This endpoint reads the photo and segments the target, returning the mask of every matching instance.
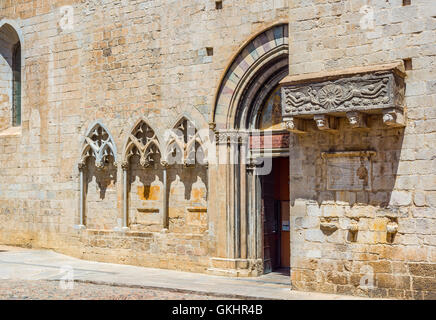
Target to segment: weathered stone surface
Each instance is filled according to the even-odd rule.
[[[227,258],[228,248],[227,209],[234,194],[228,191],[225,166],[168,167],[168,225],[163,229],[164,168],[168,164],[152,158],[169,150],[148,148],[147,142],[158,140],[157,146],[165,146],[164,131],[174,127],[184,116],[192,120],[198,130],[208,128],[221,77],[225,75],[232,57],[243,55],[227,84],[225,97],[230,99],[247,63],[256,64],[256,55],[277,45],[289,48],[289,76],[300,78],[297,91],[291,93],[297,110],[303,100],[318,113],[340,111],[340,116],[319,117],[333,126],[321,133],[315,121],[297,122],[288,137],[272,144],[290,149],[291,276],[293,289],[343,293],[374,297],[397,297],[403,299],[424,299],[434,297],[436,252],[436,185],[435,158],[436,128],[434,64],[436,29],[432,15],[434,8],[418,2],[403,8],[400,1],[370,3],[375,13],[374,21],[360,11],[365,2],[349,5],[349,1],[306,1],[246,0],[223,3],[223,10],[216,10],[214,1],[190,1],[182,6],[166,1],[106,1],[103,7],[96,1],[44,1],[30,0],[23,3],[4,1],[0,4],[1,22],[9,22],[23,42],[22,127],[11,127],[10,87],[6,86],[11,77],[8,56],[0,64],[0,243],[49,248],[85,259],[207,273],[212,257]],[[328,175],[322,152],[376,151],[371,163],[371,187],[357,190],[327,190]],[[84,146],[89,157],[83,167],[86,177],[85,229],[73,227],[79,223],[79,164]],[[404,97],[392,98],[395,86],[402,92],[402,75],[386,72],[385,65],[408,58],[413,60],[413,70],[406,70]],[[219,265],[226,268],[241,267],[236,274],[247,275],[262,272],[262,261],[228,260]],[[97,140],[118,147],[107,149],[85,139],[88,130],[97,120],[111,136]],[[270,39],[260,31],[288,29],[268,27],[284,22],[289,26],[289,35],[280,34]],[[59,7],[67,5],[73,9],[74,20],[70,27]],[[225,125],[228,102],[225,98],[215,121]],[[345,114],[350,110],[385,109],[385,114]],[[155,135],[144,136],[136,126],[144,119]],[[129,230],[122,230],[123,207],[127,202]],[[123,172],[127,168],[128,200],[123,201]],[[253,36],[256,40],[256,51],[240,50]],[[187,164],[191,158],[184,139],[179,138]],[[355,237],[351,237],[349,227],[351,219],[358,220]],[[388,223],[398,224],[398,232],[388,237]],[[327,232],[321,230],[321,223],[335,225],[337,229]],[[318,74],[318,85],[307,85],[306,79]],[[403,117],[405,128],[385,126],[398,123]],[[405,114],[396,112],[403,106],[407,107]],[[123,163],[128,154],[130,163]]]
[[[291,283],[301,290],[324,290],[376,297],[396,297],[402,299],[424,299],[434,295],[436,287],[430,278],[435,276],[434,264],[436,255],[433,242],[436,203],[434,169],[434,113],[429,113],[436,101],[431,89],[433,81],[431,71],[435,69],[433,58],[435,48],[428,36],[436,37],[436,28],[425,22],[431,20],[430,10],[426,12],[417,2],[403,8],[400,2],[372,3],[366,8],[374,11],[374,20],[361,9],[366,3],[346,7],[346,1],[335,2],[337,12],[351,12],[353,16],[334,15],[330,5],[327,11],[324,3],[311,3],[308,7],[300,1],[290,7],[290,75],[283,80],[283,114],[294,119],[312,118],[316,114],[331,114],[338,109],[339,122],[336,133],[319,132],[314,120],[305,120],[305,135],[299,134],[289,152],[296,155],[291,161],[291,188],[299,199],[316,200],[316,203],[307,206],[307,215],[339,218],[339,228],[320,244],[318,238],[305,244],[306,248],[321,251],[321,258],[315,258],[319,265],[330,263],[347,265],[351,275],[345,286],[339,274],[317,281],[298,277]],[[406,73],[403,107],[407,107],[405,129],[384,130],[382,115],[368,115],[365,128],[357,129],[346,117],[346,101],[354,109],[346,84],[355,85],[359,74],[371,74],[377,68],[383,70],[394,61],[412,57],[413,70],[399,70]],[[322,152],[349,151],[375,150],[377,154],[372,160],[372,185],[369,191],[339,191],[334,193],[327,191],[327,172],[321,158]],[[294,244],[291,258],[296,260],[291,273],[300,273],[307,267],[298,259],[305,254],[296,249],[302,244]],[[342,231],[344,235],[341,241],[348,245],[344,251],[351,253],[352,259],[346,260],[346,254],[331,254],[337,251],[335,235]],[[413,45],[409,41],[414,28],[408,23],[412,18],[424,22],[417,27],[422,34]],[[347,219],[359,219],[355,240],[349,235]],[[399,225],[394,238],[387,237],[387,225],[392,221]],[[373,288],[361,288],[361,279],[372,279]],[[387,112],[386,118],[397,115]]]
[[[321,78],[306,79],[303,84],[296,81],[292,82],[285,79],[282,91],[282,116],[288,117],[323,114],[329,114],[341,112],[366,111],[394,108],[402,109],[404,96],[404,84],[403,80],[400,76],[396,76],[393,71],[389,72],[384,71],[365,74],[360,74],[349,77],[343,76],[348,72],[342,71],[339,79],[324,81],[329,76],[325,76]]]

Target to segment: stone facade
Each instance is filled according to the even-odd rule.
[[[0,243],[50,248],[85,259],[203,272],[210,266],[210,257],[219,256],[217,219],[206,204],[219,197],[214,189],[209,187],[207,170],[203,168],[168,167],[168,230],[162,232],[163,188],[162,169],[159,164],[143,169],[138,156],[132,157],[129,172],[129,232],[120,232],[123,226],[123,175],[122,162],[126,144],[138,121],[145,119],[160,140],[162,149],[165,130],[173,128],[178,120],[184,116],[194,122],[197,129],[208,128],[209,117],[220,78],[231,58],[248,38],[280,21],[287,21],[289,6],[286,0],[227,1],[219,10],[213,0],[198,0],[185,2],[161,0],[121,1],[92,0],[32,1],[0,1],[1,30],[20,39],[22,50],[22,126],[12,128],[10,90],[5,80],[0,113]],[[102,124],[111,136],[116,147],[117,162],[112,159],[100,172],[92,155],[85,162],[85,229],[80,228],[80,162],[85,138],[95,122]]]
[[[224,0],[221,7],[211,0],[176,1],[156,0],[121,1],[103,0],[83,0],[46,1],[0,1],[0,59],[0,243],[49,248],[84,259],[238,276],[255,276],[263,273],[262,216],[260,193],[260,166],[254,155],[245,163],[252,141],[261,141],[262,146],[281,145],[267,148],[270,155],[290,157],[290,211],[291,283],[292,289],[407,299],[435,299],[436,285],[436,111],[435,53],[436,7],[430,0],[417,0],[404,7],[401,0],[348,1],[330,0]],[[257,129],[255,120],[267,95],[281,82],[283,94],[296,78],[307,78],[310,87],[321,91],[329,80],[341,85],[362,79],[356,68],[369,68],[361,92],[379,100],[375,112],[363,113],[369,108],[352,109],[354,113],[314,112],[299,118],[298,108],[288,115],[283,102],[284,129],[272,138],[247,139]],[[11,47],[19,40],[21,47],[21,126],[13,125]],[[358,167],[364,185],[360,191],[352,182],[332,181],[331,161]],[[335,87],[326,88],[321,100],[333,106],[350,101],[330,99]],[[394,64],[401,75],[390,73],[385,83],[379,67]],[[390,104],[386,99],[390,89],[405,94]],[[373,94],[372,79],[380,80],[380,93]],[[211,154],[220,156],[220,162],[206,161]],[[172,155],[181,155],[181,163],[171,163]],[[221,159],[240,159],[235,166]],[[327,131],[318,124],[324,121],[329,124]]]
[[[374,115],[368,116],[365,130],[353,129],[346,117],[339,117],[336,133],[320,132],[312,119],[307,124],[308,134],[294,134],[291,149],[291,197],[294,201],[291,210],[294,231],[291,235],[291,266],[293,287],[297,289],[347,293],[382,297],[411,298],[435,298],[436,281],[435,213],[434,199],[436,184],[435,176],[436,132],[434,128],[436,99],[435,82],[436,22],[434,18],[436,7],[432,1],[412,1],[412,5],[404,6],[401,0],[385,1],[290,1],[290,76],[295,77],[308,74],[330,74],[342,69],[379,65],[411,59],[414,68],[406,68],[405,91],[406,126],[390,129],[384,126],[382,116]],[[346,150],[372,150],[377,153],[372,157],[372,190],[352,191],[327,190],[326,163],[321,153]],[[333,223],[337,228],[333,233],[322,228],[323,223]],[[393,236],[388,231],[397,231]]]

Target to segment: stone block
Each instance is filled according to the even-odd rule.
[[[411,192],[403,191],[392,191],[390,200],[389,204],[393,206],[407,206],[411,204],[412,200],[412,196]]]
[[[312,230],[306,230],[305,233],[305,237],[307,241],[316,242],[324,242],[325,240],[325,236],[320,229],[314,229]]]

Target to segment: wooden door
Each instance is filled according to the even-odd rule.
[[[281,230],[280,234],[281,246],[281,268],[290,268],[290,201],[281,201]]]
[[[290,264],[290,248],[289,211],[290,207],[289,196],[289,158],[277,158],[273,160],[272,173],[266,176],[262,176],[262,211],[264,246],[264,273],[268,273],[280,268],[289,268]]]
[[[280,237],[278,221],[279,207],[274,199],[274,180],[271,174],[263,177],[262,190],[263,190],[262,205],[262,210],[264,233],[264,273],[269,273],[278,267],[280,263],[279,248],[279,237]]]

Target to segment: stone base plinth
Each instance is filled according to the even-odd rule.
[[[261,259],[241,259],[223,258],[219,258],[215,257],[210,259],[210,266],[206,272],[210,274],[227,276],[242,277],[254,277],[259,276],[263,274],[263,264]]]

